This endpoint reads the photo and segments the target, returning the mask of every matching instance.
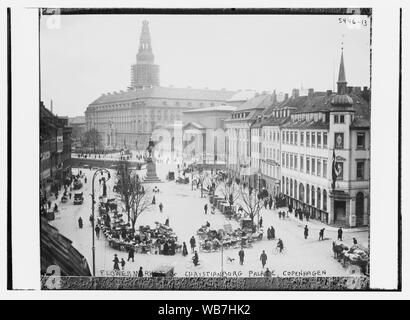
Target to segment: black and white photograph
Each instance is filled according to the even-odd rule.
[[[349,7],[341,3],[339,7],[252,8],[248,7],[159,8],[50,6],[25,8],[30,14],[30,31],[20,32],[11,38],[12,66],[11,72],[13,148],[11,225],[7,229],[10,240],[8,269],[16,288],[35,288],[42,292],[72,290],[169,292],[208,291],[366,291],[401,288],[401,208],[400,125],[395,118],[401,113],[398,20],[390,24],[397,27],[390,46],[380,44],[380,10],[371,6]],[[13,15],[11,10],[11,37],[24,16]],[[396,57],[390,60],[390,74],[377,70],[394,53]],[[31,242],[26,266],[21,250]],[[25,280],[25,272],[34,274],[34,280]],[[21,89],[32,85],[25,95]]]
[[[63,276],[131,277],[345,277],[353,274],[367,277],[369,273],[370,173],[371,84],[370,79],[371,37],[371,10],[358,10],[357,14],[302,15],[278,14],[265,16],[68,14],[58,16],[54,9],[44,9],[40,16],[41,101],[40,106],[40,151],[41,271],[46,273],[55,268]]]

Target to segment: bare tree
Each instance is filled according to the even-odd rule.
[[[261,210],[263,206],[263,202],[261,197],[257,194],[256,190],[248,189],[242,187],[240,191],[240,194],[242,202],[242,207],[244,212],[251,218],[253,224],[255,216],[259,216],[260,210]],[[257,225],[259,225],[259,221],[258,220]]]
[[[125,208],[127,213],[128,222],[131,223],[133,230],[135,229],[135,224],[138,218],[143,212],[147,210],[150,205],[150,194],[144,188],[138,176],[132,173],[129,168],[129,163],[126,161],[121,161],[118,168],[117,175],[118,178],[116,186],[116,192],[120,194],[122,202],[125,204]]]
[[[241,197],[240,187],[231,179],[228,180],[224,180],[219,182],[216,188],[216,191],[219,191],[229,203],[230,204],[230,208],[231,210],[233,204]]]

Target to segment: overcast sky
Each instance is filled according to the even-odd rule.
[[[149,20],[149,25],[155,62],[160,65],[160,78],[161,86],[185,87],[219,89],[224,88],[233,90],[246,89],[291,92],[291,88],[313,88],[320,91],[333,89],[339,66],[341,41],[344,40],[344,52],[346,75],[349,86],[370,86],[370,26],[359,29],[352,29],[338,22],[340,16],[242,15],[103,15],[80,16],[61,16],[61,29],[48,29],[45,19],[41,18],[40,29],[42,98],[48,108],[52,98],[55,114],[72,116],[83,115],[88,105],[103,93],[124,90],[130,85],[130,66],[135,63],[141,29],[143,20]]]

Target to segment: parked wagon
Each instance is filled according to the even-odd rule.
[[[167,265],[161,265],[153,271],[152,272],[152,277],[173,277],[174,275],[174,267]]]

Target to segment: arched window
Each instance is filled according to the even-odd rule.
[[[303,202],[304,202],[304,186],[301,182],[299,185],[299,200]]]
[[[321,205],[321,192],[320,188],[317,188],[317,193],[316,191],[317,197],[317,208],[320,209]]]
[[[308,183],[306,186],[306,203],[309,204],[310,202],[309,203],[310,191],[310,187]]]
[[[322,207],[324,211],[327,211],[327,192],[324,188],[323,193],[323,205]]]
[[[311,202],[312,206],[315,206],[315,189],[313,185],[311,188]]]

